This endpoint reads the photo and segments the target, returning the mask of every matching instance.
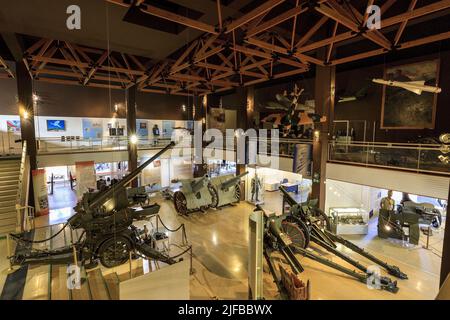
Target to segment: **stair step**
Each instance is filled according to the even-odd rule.
[[[51,273],[51,300],[70,300],[69,290],[67,284],[67,265],[53,265]]]
[[[11,206],[0,206],[0,214],[3,214],[12,212],[16,212],[15,205],[15,204]]]
[[[91,295],[89,285],[87,278],[86,273],[84,268],[82,268],[81,275],[81,280],[82,278],[81,284],[79,289],[74,289],[70,290],[72,300],[91,300]]]
[[[19,182],[18,178],[14,180],[1,181],[1,178],[0,181],[0,185],[12,187],[10,186],[17,186]]]
[[[8,189],[3,189],[5,190],[0,189],[0,197],[3,196],[12,195],[16,196],[17,192],[17,188],[12,188]]]
[[[3,207],[8,207],[15,206],[16,200],[15,202],[15,198],[14,200],[9,200],[1,201],[0,199],[0,208]]]
[[[1,225],[0,228],[0,236],[3,236],[9,233],[17,232],[16,231],[16,223],[9,225]]]
[[[108,300],[110,299],[107,287],[100,268],[97,268],[97,269],[87,272],[87,276],[91,293],[92,299],[93,300]]]
[[[111,273],[104,276],[104,277],[109,294],[111,300],[119,300],[120,297],[119,292],[119,278],[117,274],[118,273],[113,272]]]
[[[18,175],[20,174],[20,167],[19,167],[13,166],[15,167],[0,167],[0,174],[7,173],[9,172],[14,173]]]
[[[15,201],[16,197],[16,195],[15,194],[3,195],[0,194],[0,202],[5,201]]]
[[[14,181],[14,180],[18,181],[19,179],[19,175],[15,174],[11,174],[7,173],[9,174],[0,174],[0,181]]]
[[[3,226],[16,225],[17,221],[17,217],[14,215],[11,216],[3,218],[4,217],[0,216],[0,226]]]

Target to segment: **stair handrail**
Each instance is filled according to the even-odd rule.
[[[26,228],[28,212],[28,208],[27,204],[28,200],[29,180],[30,177],[29,172],[29,158],[27,154],[27,141],[24,140],[22,147],[21,160],[20,164],[18,188],[16,198],[17,222],[17,226],[16,228],[18,232],[23,232]],[[27,208],[27,211],[22,209]]]

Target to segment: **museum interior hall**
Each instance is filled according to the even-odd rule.
[[[450,300],[450,228],[446,228],[450,182],[450,0],[14,0],[0,0],[0,300]]]

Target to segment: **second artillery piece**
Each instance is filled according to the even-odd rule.
[[[218,176],[211,179],[210,182],[210,188],[215,194],[214,199],[217,199],[210,207],[216,208],[235,203],[240,201],[241,196],[241,192],[240,183],[241,178],[248,174],[248,171],[236,176],[231,174],[229,175]]]
[[[205,211],[214,203],[218,201],[215,198],[214,200],[215,194],[211,189],[210,185],[208,181],[208,176],[206,175],[199,178],[178,180],[182,183],[181,189],[175,192],[173,196],[174,201],[174,205],[177,212],[182,215],[186,215],[192,212],[199,211]]]

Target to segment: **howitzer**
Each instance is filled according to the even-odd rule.
[[[186,215],[193,212],[201,210],[202,211],[206,210],[215,202],[214,198],[215,194],[210,190],[210,186],[208,182],[208,176],[206,175],[199,178],[180,180],[181,184],[182,184],[181,189],[173,194],[174,204],[175,208],[178,213],[182,215]]]
[[[67,254],[74,248],[79,260],[83,262],[89,260],[91,266],[96,265],[98,258],[105,267],[113,267],[125,263],[129,258],[129,253],[135,251],[142,254],[148,258],[171,264],[176,263],[172,258],[163,254],[152,247],[152,236],[141,237],[145,232],[132,225],[134,220],[139,220],[158,213],[160,208],[158,204],[145,206],[140,209],[130,208],[125,186],[129,184],[143,169],[176,144],[172,142],[116,184],[103,191],[92,193],[85,193],[75,208],[76,213],[68,221],[64,228],[68,226],[72,229],[83,229],[84,239],[82,235],[71,247],[61,248],[57,250],[52,250],[33,252],[22,254],[20,253],[11,258],[14,264],[40,263],[52,263],[56,261],[60,262],[64,255],[71,262],[74,254]],[[25,241],[22,236],[14,236],[19,241]]]
[[[323,211],[310,205],[311,201],[306,203],[300,204],[295,201],[283,187],[280,187],[283,197],[283,210],[285,202],[290,205],[289,212],[282,215],[283,219],[281,223],[282,230],[293,240],[291,245],[297,253],[352,276],[362,282],[373,276],[368,267],[360,263],[337,249],[336,242],[361,255],[384,268],[392,275],[402,279],[407,279],[407,275],[400,271],[398,267],[387,264],[361,248],[337,235],[331,232],[328,218]],[[320,256],[307,249],[310,240],[323,248],[359,269],[364,273],[358,273]],[[398,289],[395,282],[386,277],[380,277],[380,288],[396,293]]]
[[[241,178],[248,174],[248,172],[245,172],[236,176],[231,175],[227,175],[215,177],[210,180],[210,189],[215,195],[214,199],[217,200],[210,206],[216,208],[235,203],[240,201],[241,193],[241,189],[239,183]]]
[[[243,172],[245,173],[240,174],[235,177],[231,178],[230,179],[225,181],[226,182],[221,183],[220,188],[220,189],[224,191],[229,189],[230,187],[234,186],[239,182],[241,178],[248,174],[248,172]]]
[[[208,177],[209,176],[205,175],[204,176],[196,180],[191,181],[191,189],[193,193],[197,193],[198,192],[205,186],[207,181],[206,181]]]

